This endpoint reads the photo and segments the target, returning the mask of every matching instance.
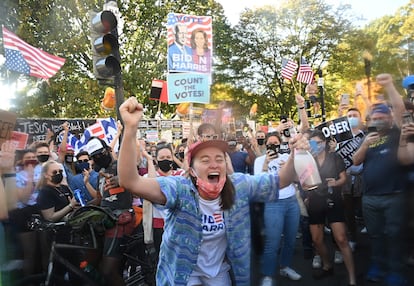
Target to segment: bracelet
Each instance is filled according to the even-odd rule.
[[[303,110],[301,109],[305,109],[305,106],[300,106],[302,107],[298,106],[297,105],[298,109]]]
[[[16,173],[6,173],[2,175],[2,177],[7,178],[9,178],[16,177]]]

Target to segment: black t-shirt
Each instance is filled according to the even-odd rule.
[[[112,210],[117,210],[128,209],[132,208],[132,194],[128,191],[124,189],[121,191],[116,191],[112,192],[111,190],[107,191],[104,190],[105,181],[105,177],[99,175],[99,190],[102,196],[101,205],[102,207],[106,207]],[[103,172],[117,176],[117,161],[115,161]],[[114,189],[119,189],[118,187]]]
[[[39,190],[39,194],[37,200],[38,205],[40,210],[49,209],[53,207],[55,208],[55,212],[60,210],[69,204],[70,202],[68,199],[68,197],[72,198],[73,196],[71,191],[66,185],[62,185],[58,187],[50,186],[51,185],[46,185]]]

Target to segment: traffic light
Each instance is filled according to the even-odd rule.
[[[110,11],[103,11],[99,12],[90,12],[91,22],[91,37],[93,60],[93,72],[98,82],[105,84],[113,82],[116,75],[120,74],[121,70],[117,26],[117,20],[115,15]]]

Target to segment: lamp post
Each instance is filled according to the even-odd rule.
[[[321,69],[320,68],[317,72],[318,76],[318,82],[317,84],[319,88],[319,92],[321,103],[322,123],[326,121],[325,107],[324,98],[324,83],[323,74]]]

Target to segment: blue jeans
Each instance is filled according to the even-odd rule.
[[[371,243],[371,264],[377,266],[383,271],[397,274],[401,274],[403,266],[403,262],[401,236],[402,227],[405,221],[404,216],[404,193],[378,196],[365,195],[362,199],[363,215]]]
[[[285,199],[281,199],[273,203],[265,203],[264,212],[265,240],[264,250],[261,259],[261,271],[264,276],[273,276],[277,265],[284,267],[291,265],[292,258],[294,251],[296,240],[296,236],[298,229],[300,217],[300,210],[295,194],[293,196]],[[283,242],[281,252],[280,262],[279,264],[278,250],[281,245],[282,233],[283,235]]]

